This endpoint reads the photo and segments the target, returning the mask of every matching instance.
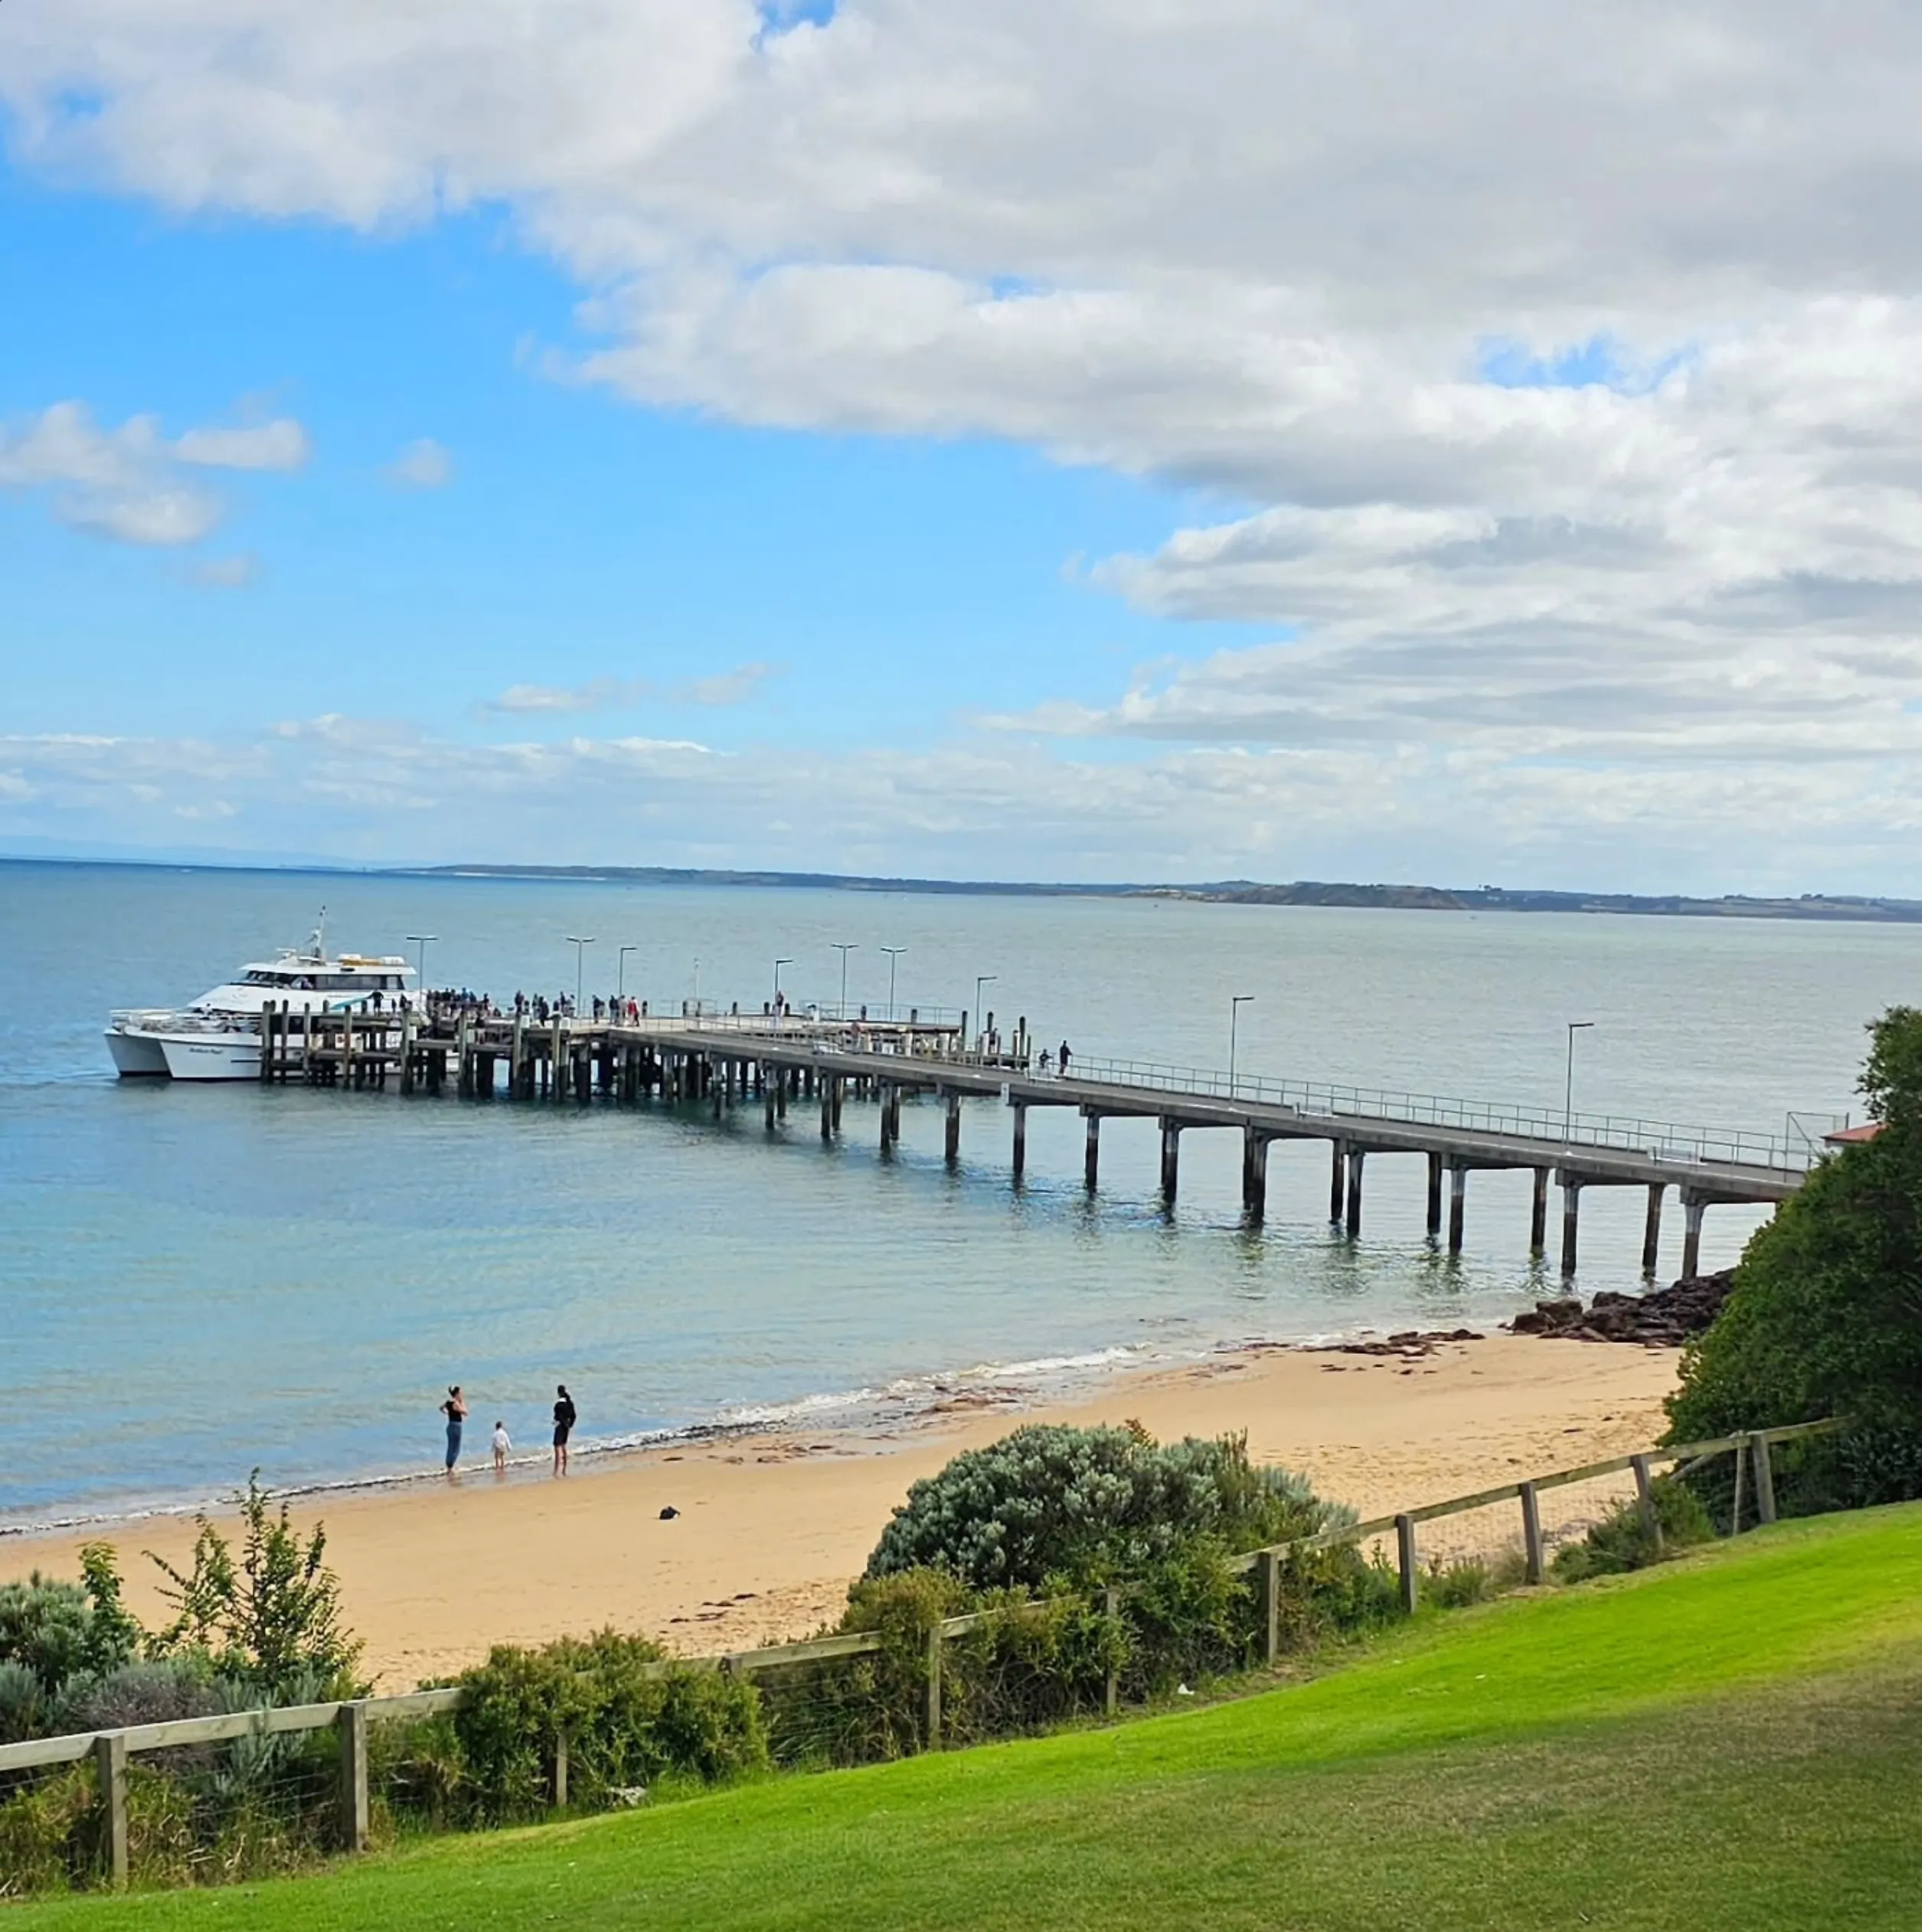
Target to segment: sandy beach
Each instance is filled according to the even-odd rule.
[[[580,1460],[564,1483],[528,1471],[502,1483],[477,1467],[453,1485],[430,1483],[296,1502],[296,1520],[324,1519],[350,1623],[366,1643],[365,1666],[384,1689],[399,1689],[475,1660],[496,1641],[531,1642],[609,1624],[649,1632],[690,1654],[804,1636],[837,1615],[845,1590],[907,1486],[963,1449],[992,1440],[1024,1421],[1141,1422],[1161,1438],[1247,1430],[1254,1457],[1307,1471],[1322,1492],[1373,1513],[1645,1446],[1657,1440],[1678,1358],[1672,1351],[1559,1343],[1503,1335],[1446,1344],[1415,1358],[1275,1348],[1224,1353],[1190,1365],[1114,1377],[1096,1396],[1029,1407],[1018,1391],[979,1392],[959,1406],[882,1436],[786,1433]],[[151,1617],[162,1610],[144,1550],[183,1561],[195,1534],[192,1520],[166,1517],[98,1532],[120,1551],[132,1607]],[[41,1536],[0,1543],[0,1581],[40,1569],[76,1575],[80,1536]]]

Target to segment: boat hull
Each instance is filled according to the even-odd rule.
[[[222,1032],[185,1034],[157,1036],[170,1076],[176,1080],[204,1081],[259,1080],[261,1061],[260,1042],[257,1035]]]
[[[152,1036],[116,1028],[110,1030],[105,1036],[117,1072],[122,1078],[167,1078],[171,1073],[162,1044]]]

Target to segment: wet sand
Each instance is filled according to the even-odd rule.
[[[578,1460],[564,1482],[525,1470],[501,1483],[482,1466],[459,1479],[296,1501],[295,1521],[324,1520],[349,1623],[365,1641],[365,1667],[384,1689],[401,1689],[476,1659],[495,1642],[528,1643],[610,1624],[658,1635],[677,1650],[694,1654],[806,1635],[837,1616],[846,1590],[910,1483],[1025,1421],[1116,1422],[1134,1417],[1162,1439],[1247,1431],[1254,1457],[1306,1471],[1321,1492],[1372,1514],[1647,1446],[1659,1437],[1676,1352],[1497,1335],[1410,1358],[1274,1348],[1224,1353],[1191,1365],[1116,1376],[1096,1395],[1038,1406],[1019,1388],[979,1390],[891,1433],[845,1435],[786,1432]],[[120,1550],[131,1607],[152,1618],[162,1610],[145,1549],[182,1562],[195,1535],[192,1520],[166,1517],[95,1532]],[[0,1543],[0,1581],[41,1569],[74,1576],[81,1537],[60,1535]]]

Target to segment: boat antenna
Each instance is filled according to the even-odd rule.
[[[319,910],[319,922],[310,939],[310,953],[315,959],[324,959],[325,956],[324,937],[327,908],[324,904]]]

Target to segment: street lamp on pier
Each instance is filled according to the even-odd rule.
[[[976,976],[976,1003],[975,1015],[977,1040],[985,1043],[986,1032],[985,1012],[982,1002],[982,990],[986,985],[996,982],[998,976],[992,974]]]
[[[896,969],[898,959],[907,949],[899,946],[882,946],[880,950],[890,956],[890,989],[888,1015],[891,1022],[895,1017]]]
[[[577,950],[577,995],[574,1014],[577,1018],[580,1010],[583,984],[583,966],[585,945],[597,943],[593,936],[581,937],[570,935],[566,937],[567,943],[575,944]]]
[[[416,943],[419,949],[418,958],[417,992],[424,997],[427,986],[424,967],[425,947],[427,944],[437,942],[439,936],[410,934],[406,937],[407,943]]]
[[[858,950],[858,943],[833,942],[832,946],[841,953],[841,986],[839,1017],[845,1021],[847,997],[848,955],[851,950]]]
[[[1568,1149],[1572,1139],[1572,1089],[1575,1036],[1579,1031],[1590,1029],[1597,1024],[1591,1021],[1567,1022],[1567,1044],[1564,1100],[1564,1149]]]
[[[617,998],[624,999],[624,976],[625,959],[629,954],[639,950],[636,944],[625,944],[618,948],[617,984]]]
[[[776,958],[773,963],[773,1012],[776,1028],[779,1027],[781,1010],[781,1000],[780,974],[783,966],[795,963],[789,958]]]
[[[1254,995],[1231,995],[1231,1047],[1229,1059],[1230,1097],[1231,1100],[1235,1097],[1237,1088],[1236,1072],[1237,1040],[1238,1025],[1238,1010],[1240,1005],[1251,1002]]]

